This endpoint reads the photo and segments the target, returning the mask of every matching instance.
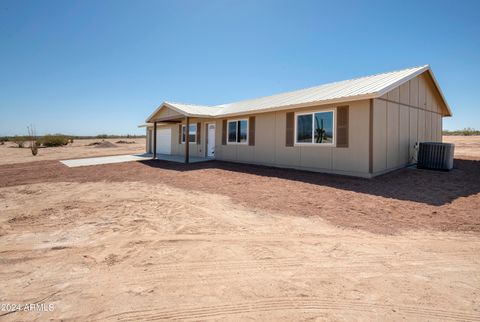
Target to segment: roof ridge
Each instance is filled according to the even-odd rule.
[[[332,85],[361,79],[366,78],[387,74],[397,73],[409,70],[424,68],[430,66],[427,64],[425,65],[415,66],[397,70],[379,73],[363,76],[353,78],[349,79],[320,84],[314,86],[310,86],[298,89],[269,95],[261,96],[248,99],[216,105],[213,106],[223,108],[229,105],[248,101],[261,99],[278,95],[287,94],[301,91],[316,88],[327,85]]]
[[[164,101],[164,103],[172,105],[178,104],[181,105],[195,106],[202,107],[216,107],[218,106],[212,105],[206,105],[198,104],[186,103],[178,102],[168,101]]]

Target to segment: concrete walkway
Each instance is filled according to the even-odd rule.
[[[85,158],[81,159],[61,160],[60,162],[69,167],[75,167],[97,165],[105,164],[120,163],[134,161],[139,161],[151,159],[153,157],[149,154],[137,154],[135,155],[122,155],[102,157]]]
[[[148,153],[143,154],[129,155],[121,155],[102,157],[98,157],[64,160],[59,161],[69,167],[74,167],[87,166],[107,164],[120,163],[133,161],[137,161],[148,160],[152,159],[153,155]],[[175,162],[184,163],[184,156],[178,155],[173,155],[157,154],[157,160],[161,160]],[[212,159],[192,156],[190,158],[190,163],[204,162]]]

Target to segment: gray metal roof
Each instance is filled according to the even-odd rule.
[[[431,70],[430,65],[428,65],[401,70],[336,82],[289,92],[220,105],[208,106],[168,102],[163,103],[147,120],[147,122],[164,106],[169,107],[187,116],[200,117],[219,117],[240,115],[294,108],[319,104],[337,103],[351,101],[375,98],[383,95],[389,91],[399,86],[422,73],[428,71],[432,77],[451,115],[450,109]]]

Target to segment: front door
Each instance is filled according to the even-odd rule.
[[[208,124],[207,137],[207,157],[209,157],[213,158],[215,155],[215,124]]]

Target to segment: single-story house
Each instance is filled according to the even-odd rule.
[[[430,67],[426,65],[418,67],[342,81],[275,95],[219,105],[210,106],[163,102],[147,119],[147,152],[152,153],[154,158],[163,155],[181,156],[188,164],[191,157],[300,169],[370,178],[411,164],[416,142],[426,141],[442,142],[442,118],[452,113]]]

